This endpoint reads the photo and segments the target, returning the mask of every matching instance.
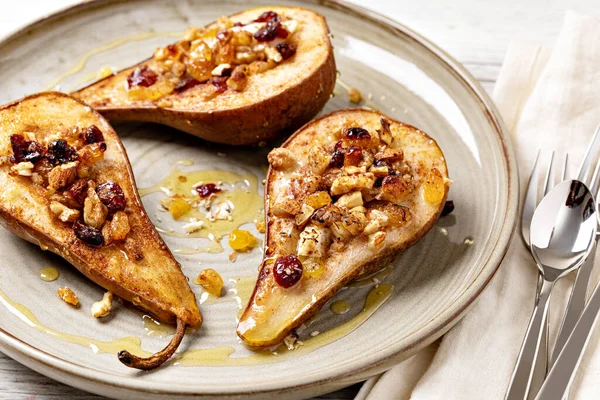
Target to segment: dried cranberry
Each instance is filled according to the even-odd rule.
[[[258,18],[253,21],[258,22],[268,22],[275,19],[279,18],[278,14],[276,12],[272,11],[265,11],[267,12],[263,12]]]
[[[212,77],[214,78],[210,78],[208,82],[213,85],[216,89],[217,94],[218,93],[222,93],[226,91],[227,90],[227,86],[226,82],[228,78],[229,77]]]
[[[199,196],[203,198],[209,197],[212,194],[218,193],[222,191],[223,190],[216,185],[212,183],[208,183],[210,184],[204,184],[196,187],[195,189]]]
[[[21,135],[11,135],[10,138],[13,154],[11,158],[12,163],[29,162],[36,163],[45,157],[45,149],[39,142],[25,140],[25,138]]]
[[[355,166],[359,164],[362,161],[363,157],[362,151],[361,147],[355,146],[351,146],[346,149],[345,156],[344,164]]]
[[[244,26],[244,24],[240,22],[235,22],[233,26],[236,27],[240,27]]]
[[[79,179],[72,184],[64,193],[64,195],[68,202],[80,207],[84,205],[84,201],[87,195],[87,181],[84,179]]]
[[[137,86],[148,87],[153,85],[158,80],[158,75],[151,69],[146,66],[141,67],[137,68],[128,76],[127,80],[129,88]]]
[[[282,38],[286,38],[288,36],[288,32],[281,26],[281,22],[279,17],[277,17],[268,21],[265,27],[261,28],[253,34],[254,38],[259,42],[266,42],[271,41],[278,37]]]
[[[73,226],[74,232],[76,237],[84,242],[89,245],[94,246],[101,246],[104,242],[104,240],[101,231],[95,228],[88,226],[84,224],[79,221],[75,221]]]
[[[108,209],[109,213],[113,214],[118,211],[122,211],[126,208],[126,203],[124,194],[119,184],[111,180],[101,184],[96,187],[96,191],[100,200]]]
[[[335,145],[329,165],[331,167],[337,168],[341,168],[344,164],[345,148],[344,150],[343,145],[341,141],[338,141]]]
[[[448,215],[453,212],[453,211],[455,207],[454,202],[451,200],[447,201],[446,200],[444,207],[442,211],[441,216],[445,216]]]
[[[381,187],[383,182],[383,178],[379,177],[381,178],[377,178],[374,183],[374,187],[376,188],[380,188]]]
[[[347,130],[344,134],[344,136],[350,139],[370,139],[371,137],[368,131],[362,128],[358,127],[352,127]]]
[[[303,270],[302,264],[296,255],[289,255],[284,257],[279,257],[274,264],[273,273],[274,278],[277,284],[285,288],[289,288],[295,284],[301,279]]]
[[[78,155],[75,149],[68,144],[64,139],[57,139],[48,144],[47,159],[54,165],[56,165],[70,162],[78,159]]]
[[[175,92],[182,92],[193,87],[198,85],[200,82],[193,78],[189,78],[179,83],[175,88]]]
[[[296,53],[296,46],[292,44],[285,43],[281,43],[276,46],[276,48],[281,55],[283,60],[289,59],[291,57]]]
[[[95,125],[90,125],[82,135],[83,139],[86,144],[90,144],[104,142],[104,139],[102,131]]]

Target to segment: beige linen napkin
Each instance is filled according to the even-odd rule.
[[[515,234],[506,258],[495,277],[468,314],[448,333],[436,343],[389,371],[366,382],[356,398],[361,400],[410,399],[416,400],[455,399],[503,399],[533,308],[537,275],[536,268],[519,234]],[[529,44],[515,43],[510,46],[494,91],[494,99],[510,131],[516,152],[521,184],[521,200],[538,149],[557,150],[556,156],[561,161],[565,151],[569,153],[569,175],[575,175],[589,140],[600,120],[600,19],[582,16],[568,11],[558,40],[552,50]],[[573,399],[600,399],[600,325],[595,331],[572,387],[571,394]],[[572,273],[558,283],[550,305],[551,346],[555,340],[574,277]],[[595,264],[600,264],[600,255]]]

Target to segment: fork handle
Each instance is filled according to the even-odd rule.
[[[550,366],[554,364],[561,351],[574,328],[585,307],[587,298],[588,286],[591,274],[594,264],[596,245],[594,244],[592,251],[588,257],[582,265],[577,271],[576,279],[571,292],[566,312],[564,316],[559,334],[554,348],[552,354]]]
[[[540,293],[527,329],[526,333],[517,361],[505,399],[506,400],[522,400],[526,398],[530,389],[534,369],[540,348],[542,333],[546,323],[548,308],[548,301],[555,282],[544,279]]]
[[[545,382],[535,400],[561,400],[566,395],[590,338],[592,330],[597,319],[600,309],[600,283],[598,283],[595,288],[589,301],[566,343],[550,371]]]

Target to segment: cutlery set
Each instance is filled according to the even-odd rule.
[[[598,224],[597,196],[600,185],[600,162],[595,163],[600,152],[600,125],[588,148],[576,180],[566,179],[568,159],[567,155],[560,175],[555,172],[554,152],[550,157],[542,190],[543,196],[537,196],[540,176],[539,168],[541,151],[536,158],[526,194],[521,223],[523,239],[530,250],[540,272],[534,310],[527,329],[505,399],[510,400],[538,399],[543,400],[568,398],[569,387],[589,339],[600,308],[600,283],[596,287],[587,303],[588,285],[594,262]],[[578,271],[557,340],[548,365],[548,312],[549,300],[556,281],[574,271]],[[553,185],[558,174],[560,182]]]

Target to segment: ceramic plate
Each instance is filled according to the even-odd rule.
[[[122,367],[113,353],[141,341],[141,347],[149,352],[162,348],[168,342],[168,329],[154,326],[141,312],[121,305],[104,321],[95,320],[90,313],[91,304],[101,298],[103,291],[59,258],[21,240],[0,228],[0,350],[22,363],[63,383],[112,397],[134,399],[242,396],[256,398],[305,397],[338,389],[383,371],[439,337],[458,321],[492,278],[504,255],[515,220],[517,201],[516,167],[505,130],[489,98],[465,69],[434,45],[402,25],[367,10],[330,1],[304,2],[280,0],[278,4],[307,6],[326,16],[331,31],[340,80],[323,113],[352,106],[348,99],[347,87],[357,87],[367,100],[362,104],[423,129],[436,139],[446,155],[453,184],[449,196],[457,207],[452,215],[442,218],[427,236],[398,259],[393,269],[341,291],[300,334],[305,344],[296,351],[257,356],[242,347],[235,334],[236,316],[249,282],[254,279],[261,257],[260,247],[241,255],[232,263],[226,235],[221,253],[208,239],[179,237],[183,225],[160,210],[160,200],[166,196],[160,191],[144,195],[143,202],[154,223],[165,232],[164,237],[191,281],[203,268],[212,267],[224,276],[227,293],[220,302],[207,301],[200,305],[205,322],[201,330],[189,334],[171,364],[148,374]],[[88,83],[105,65],[119,70],[149,56],[156,47],[170,43],[190,25],[201,26],[219,17],[273,1],[212,0],[171,2],[155,0],[139,1],[96,0],[62,11],[14,34],[0,43],[1,104],[51,87],[69,91]],[[238,149],[215,146],[156,124],[114,124],[127,149],[139,188],[156,187],[177,168],[185,173],[210,170],[231,172],[225,180],[251,192],[236,208],[251,207],[223,229],[229,232],[240,224],[260,238],[252,222],[260,210],[261,182],[265,174],[266,150]],[[63,303],[55,293],[60,286],[69,286],[79,295],[82,305],[78,310]],[[59,270],[61,277],[51,283],[40,280],[40,269],[49,265]],[[332,301],[346,301],[351,307],[340,316],[331,310]],[[200,302],[203,298],[201,286],[191,284]],[[204,171],[194,173],[197,179],[209,179]]]

